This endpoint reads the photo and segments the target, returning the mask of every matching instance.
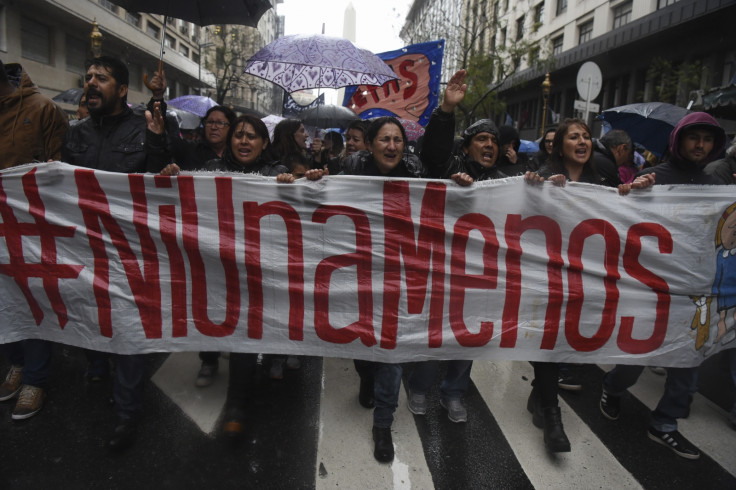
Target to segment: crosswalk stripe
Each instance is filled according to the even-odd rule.
[[[406,397],[402,389],[392,429],[392,435],[396,454],[394,462],[390,465],[377,463],[373,458],[372,423],[372,411],[361,407],[357,400],[359,378],[353,367],[352,361],[347,359],[325,358],[323,362],[323,382],[320,406],[320,424],[316,478],[316,490],[340,488],[355,489],[369,488],[418,489],[430,489],[434,487],[425,459],[421,441],[411,414],[406,408]]]
[[[152,382],[156,385],[181,408],[188,417],[193,420],[204,433],[212,435],[216,429],[216,424],[225,404],[228,380],[228,362],[219,362],[219,371],[212,384],[205,388],[199,388],[195,386],[195,379],[200,366],[200,361],[197,352],[183,352],[171,354],[151,378]]]
[[[534,378],[532,366],[525,362],[504,362],[476,361],[473,366],[471,378],[502,430],[527,476],[535,488],[596,488],[604,481],[607,488],[642,488],[639,484],[606,448],[590,429],[564,401],[560,400],[565,431],[571,442],[571,452],[552,455],[546,451],[541,430],[533,426],[530,415],[526,409],[526,403],[531,389],[529,381]]]
[[[691,416],[686,419],[678,419],[678,431],[732,475],[736,477],[736,458],[734,454],[736,447],[736,435],[732,430],[728,430],[726,423],[727,413],[715,404],[700,394],[695,393],[691,407]],[[645,369],[635,385],[628,390],[651,410],[655,408],[664,390],[665,377],[654,374],[649,369]],[[600,365],[606,372],[614,366]],[[621,409],[626,409],[624,400]]]
[[[466,440],[464,447],[455,447],[455,436],[464,439],[464,429],[489,435],[487,441],[496,450],[509,455],[506,465],[516,465],[529,481],[525,484],[538,488],[594,488],[604,482],[607,488],[642,489],[637,477],[648,487],[647,477],[627,468],[622,455],[607,447],[611,442],[609,430],[616,427],[623,428],[624,419],[617,422],[597,421],[596,387],[585,385],[586,398],[578,395],[560,401],[566,433],[571,440],[572,452],[554,455],[545,451],[542,431],[534,427],[525,406],[534,372],[528,362],[475,361],[472,373],[473,386],[466,397],[470,411],[468,424],[451,424],[446,419],[446,412],[435,407],[433,416],[415,417],[406,408],[405,387],[401,392],[392,432],[396,454],[394,462],[389,465],[377,463],[373,458],[372,411],[361,408],[357,401],[359,378],[350,359],[325,358],[308,384],[320,390],[316,448],[315,489],[342,488],[430,489],[454,481],[474,482],[454,472],[467,471],[479,461],[469,461],[466,465],[444,466],[441,458],[452,457],[453,451],[479,451],[478,440]],[[178,353],[169,355],[151,379],[206,434],[215,436],[217,423],[225,404],[228,377],[227,362],[220,362],[220,372],[210,387],[196,388],[194,382],[200,362],[196,353]],[[702,395],[695,394],[691,417],[679,421],[680,432],[716,462],[723,470],[723,478],[736,475],[734,433],[726,428],[726,412]],[[629,390],[633,398],[639,399],[642,415],[635,415],[633,399],[622,400],[622,410],[643,419],[644,408],[653,409],[661,396],[665,378],[645,369],[638,382]],[[509,470],[486,458],[479,460],[488,474],[504,482],[509,476]],[[637,446],[647,443],[636,436],[641,429],[629,430],[627,439]],[[588,384],[594,379],[600,379],[600,373],[595,366],[589,366]],[[484,481],[485,476],[478,476],[475,482]],[[605,372],[612,367],[600,365]]]

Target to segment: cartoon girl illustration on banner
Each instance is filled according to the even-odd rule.
[[[726,344],[736,339],[736,211],[736,203],[732,203],[724,212],[718,223],[715,240],[717,256],[717,267],[712,292],[717,298],[717,310],[719,314],[717,335],[713,344],[720,342]],[[728,329],[726,325],[729,310],[734,318]]]
[[[696,341],[696,349],[700,350],[710,337],[710,313],[713,296],[717,301],[717,309],[719,316],[717,324],[717,333],[715,339],[705,353],[707,357],[718,344],[724,345],[736,340],[736,202],[725,209],[718,223],[715,236],[716,256],[716,273],[712,289],[712,296],[693,298],[697,308],[692,324],[692,329],[697,330]],[[729,329],[727,325],[729,310],[733,318]]]

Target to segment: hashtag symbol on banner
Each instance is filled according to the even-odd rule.
[[[74,236],[75,227],[56,225],[47,221],[45,207],[40,195],[36,179],[36,167],[22,176],[23,189],[29,205],[29,213],[33,218],[33,222],[18,222],[12,207],[8,203],[8,198],[3,185],[2,175],[0,175],[0,231],[0,237],[4,237],[8,251],[9,263],[0,265],[0,274],[12,277],[25,296],[35,321],[39,326],[44,317],[44,313],[29,286],[28,278],[40,278],[49,301],[58,319],[59,325],[63,328],[68,320],[67,309],[59,291],[59,279],[76,279],[84,266],[59,264],[57,258],[56,238]],[[23,237],[38,237],[40,242],[40,263],[26,262],[24,252]]]

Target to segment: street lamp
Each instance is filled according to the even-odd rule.
[[[550,79],[550,74],[546,72],[545,78],[541,85],[543,96],[543,110],[541,128],[541,132],[540,136],[544,136],[548,105],[548,101],[551,90],[552,85]]]
[[[91,52],[93,57],[98,58],[102,55],[102,43],[104,38],[100,31],[99,31],[97,22],[93,20],[92,30],[90,36],[90,40]]]

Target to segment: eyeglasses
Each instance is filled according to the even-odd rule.
[[[206,121],[205,120],[205,125],[213,128],[217,128],[226,127],[230,125],[229,122],[225,121],[210,120]]]
[[[551,145],[553,144],[553,140],[549,140],[545,139],[544,142],[545,145]]]

